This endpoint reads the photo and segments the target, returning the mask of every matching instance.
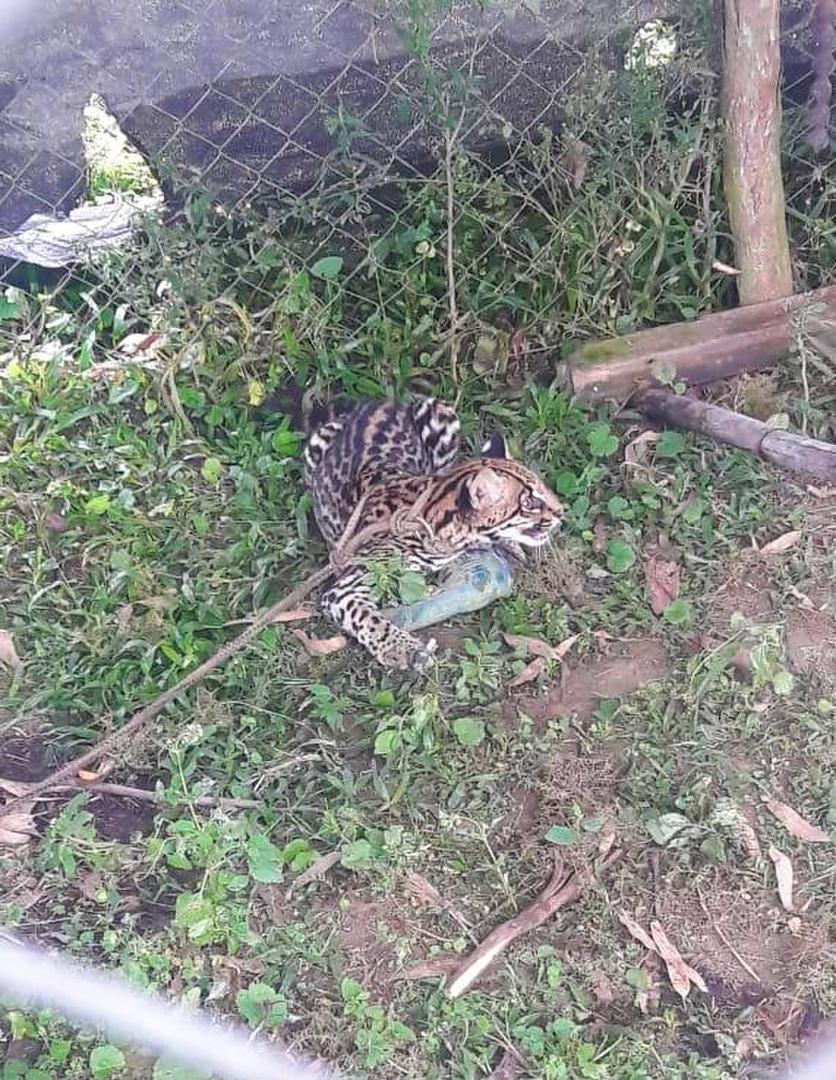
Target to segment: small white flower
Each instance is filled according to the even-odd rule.
[[[661,67],[670,63],[676,54],[678,45],[674,28],[661,20],[651,20],[643,25],[637,32],[625,59],[625,70],[641,67],[649,69]]]

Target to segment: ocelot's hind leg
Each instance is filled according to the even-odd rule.
[[[413,635],[397,627],[381,612],[369,587],[364,580],[364,573],[362,567],[353,567],[341,574],[322,597],[322,606],[331,619],[356,640],[383,666],[422,673],[430,667],[435,658],[436,642],[432,639],[425,643]]]

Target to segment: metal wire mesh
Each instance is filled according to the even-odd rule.
[[[472,348],[482,319],[510,332],[523,322],[536,328],[531,349],[548,351],[567,324],[607,326],[622,312],[630,222],[641,211],[639,187],[625,204],[623,184],[601,172],[592,191],[607,207],[603,218],[590,195],[568,222],[560,212],[584,182],[588,164],[615,119],[607,114],[633,35],[649,16],[674,14],[673,5],[643,2],[588,4],[528,0],[483,8],[434,0],[294,5],[223,2],[125,5],[103,2],[54,4],[34,27],[20,27],[5,50],[0,175],[0,227],[9,239],[29,213],[65,214],[86,199],[121,210],[130,185],[84,161],[81,142],[82,111],[92,91],[102,95],[163,184],[167,210],[147,221],[141,240],[115,254],[37,276],[20,260],[6,260],[3,280],[69,298],[73,318],[59,326],[59,340],[86,343],[85,362],[103,363],[128,331],[166,329],[169,343],[198,340],[193,312],[224,297],[246,311],[245,347],[266,348],[259,331],[284,333],[284,352],[330,377],[346,368],[357,334],[370,320],[390,324],[394,354],[407,342],[425,368],[469,338]],[[706,113],[687,128],[686,173],[668,178],[674,203],[701,198],[703,179],[691,169],[712,138]],[[575,266],[590,229],[598,245],[588,266]],[[584,293],[609,303],[595,315],[584,301]],[[648,286],[648,310],[655,315],[655,281]],[[700,288],[708,296],[707,246]],[[705,80],[699,75],[691,89],[699,98]],[[692,29],[682,26],[685,53]],[[674,78],[665,93],[681,92]]]
[[[85,365],[108,363],[126,334],[166,332],[166,356],[184,364],[187,346],[204,350],[224,302],[245,364],[249,354],[290,359],[298,377],[340,378],[350,390],[378,390],[449,358],[456,378],[460,350],[506,375],[518,352],[513,335],[526,328],[528,361],[553,355],[561,339],[580,333],[627,330],[640,321],[689,318],[727,294],[727,284],[712,267],[726,244],[714,182],[717,158],[710,16],[663,0],[581,3],[576,0],[522,0],[484,6],[432,0],[252,4],[246,0],[53,2],[33,23],[11,22],[0,71],[0,246],[7,244],[2,279],[63,300],[52,349],[83,344]],[[166,208],[149,216],[138,240],[84,262],[83,229],[90,228],[89,255],[100,237],[123,229],[125,204],[137,187],[135,179],[98,164],[82,140],[83,111],[92,93],[100,94],[163,185]],[[81,260],[44,274],[27,267],[26,248],[8,241],[30,214],[64,215],[83,202],[98,204],[94,227],[79,220]],[[626,74],[636,33],[651,17],[675,27],[679,60],[656,84]],[[32,343],[42,343],[53,309],[17,296],[6,310],[29,317]],[[805,26],[788,13],[787,36],[803,73]],[[388,337],[392,346],[369,383],[366,351]],[[674,103],[680,118],[672,126],[658,111]],[[355,354],[367,368],[365,377],[350,375]],[[486,321],[495,344],[478,345]]]

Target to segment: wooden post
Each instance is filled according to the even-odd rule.
[[[721,105],[725,126],[724,185],[735,247],[740,303],[747,304],[789,296],[792,291],[792,274],[785,216],[785,205],[780,156],[780,89],[779,0],[725,0],[723,82]]]
[[[829,483],[836,483],[836,444],[825,443],[792,432],[770,428],[767,424],[724,408],[659,390],[650,390],[645,394],[640,406],[646,417],[653,423],[685,429],[706,435],[725,444],[744,449],[781,468],[817,477]]]

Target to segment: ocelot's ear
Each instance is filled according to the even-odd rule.
[[[462,487],[462,493],[469,508],[476,511],[487,509],[498,504],[505,496],[505,483],[503,477],[489,466],[485,466],[471,475]]]
[[[498,431],[494,431],[481,450],[481,456],[486,458],[505,459],[509,458],[509,456],[504,436]]]

